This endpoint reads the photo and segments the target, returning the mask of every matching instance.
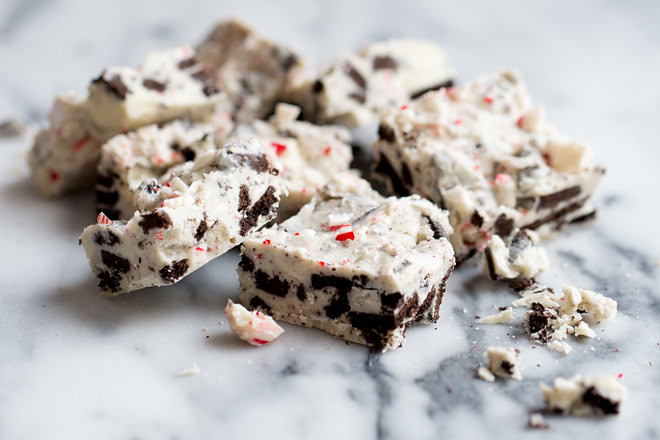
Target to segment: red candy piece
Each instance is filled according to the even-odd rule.
[[[91,138],[89,136],[85,136],[74,144],[73,145],[73,150],[76,151],[80,150]]]
[[[276,152],[277,155],[279,156],[283,154],[287,147],[283,144],[274,142],[271,142],[271,146],[275,148]]]
[[[340,234],[339,233],[336,237],[336,240],[339,241],[354,240],[355,238],[354,232],[352,231],[348,231],[348,232]]]

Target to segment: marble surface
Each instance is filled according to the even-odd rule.
[[[659,2],[539,1],[474,2],[312,1],[173,2],[4,0],[0,5],[0,121],[11,117],[35,126],[42,123],[56,93],[69,88],[80,93],[105,64],[136,64],[146,51],[202,39],[216,19],[234,16],[244,19],[266,35],[289,44],[313,64],[373,40],[393,36],[429,37],[445,45],[463,80],[504,65],[519,67],[535,100],[545,106],[548,118],[565,132],[592,145],[609,170],[596,199],[600,215],[594,224],[572,229],[547,244],[553,266],[539,278],[555,288],[567,283],[603,292],[619,302],[619,315],[598,329],[598,340],[572,344],[575,350],[566,357],[527,342],[518,319],[513,325],[479,325],[474,316],[496,313],[495,306],[510,304],[517,296],[483,278],[475,260],[450,278],[438,325],[410,329],[402,349],[383,355],[331,338],[322,332],[285,325],[286,333],[271,345],[256,349],[241,343],[231,333],[221,311],[228,298],[237,298],[236,252],[228,253],[175,286],[107,299],[98,297],[85,256],[76,241],[83,227],[95,219],[90,193],[43,201],[31,192],[25,155],[31,144],[30,134],[0,142],[0,439],[123,439],[272,438],[413,439],[460,438],[561,438],[590,435],[606,438],[652,439],[660,437],[660,293],[657,172],[660,160]],[[544,406],[538,383],[577,374],[613,374],[630,390],[621,415],[598,420],[547,416],[550,430],[528,430],[527,414]],[[486,383],[474,377],[487,345],[514,346],[522,351],[523,381]],[[200,367],[197,375],[176,376],[194,365]]]

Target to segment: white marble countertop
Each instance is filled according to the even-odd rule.
[[[547,245],[553,267],[539,278],[554,287],[573,284],[607,294],[619,302],[619,315],[598,329],[598,340],[573,344],[575,350],[566,357],[529,343],[520,324],[480,326],[474,316],[494,313],[494,306],[511,304],[515,295],[484,280],[475,260],[450,278],[438,325],[410,329],[402,349],[383,355],[336,340],[322,332],[285,325],[286,333],[274,343],[257,350],[233,337],[221,311],[228,298],[237,298],[236,251],[223,256],[175,286],[107,299],[96,295],[96,283],[77,238],[84,226],[95,219],[91,193],[44,201],[31,192],[25,155],[32,143],[29,136],[0,141],[0,439],[113,439],[286,438],[396,439],[565,437],[651,439],[660,437],[660,277],[658,167],[660,163],[660,32],[657,25],[660,9],[658,2],[540,1],[469,2],[301,1],[184,2],[88,1],[3,0],[0,6],[0,116],[41,125],[56,93],[68,89],[83,93],[88,81],[109,64],[136,64],[147,51],[201,40],[216,20],[236,15],[269,37],[290,45],[313,64],[387,36],[427,37],[444,44],[464,80],[505,65],[520,69],[535,100],[545,106],[549,120],[565,132],[592,145],[609,170],[596,199],[600,215],[595,223],[570,230]],[[613,374],[629,389],[629,398],[618,416],[601,419],[546,416],[550,430],[528,430],[527,414],[544,406],[538,382],[577,374]],[[486,346],[495,344],[519,347],[523,361],[523,381],[487,383],[474,378]],[[197,364],[197,375],[179,377],[176,373]]]

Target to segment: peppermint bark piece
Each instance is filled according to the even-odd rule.
[[[375,176],[386,183],[392,191],[401,194],[415,193],[423,195],[451,212],[450,219],[455,231],[451,238],[459,261],[467,258],[483,247],[493,233],[507,238],[515,228],[537,229],[544,233],[553,232],[566,223],[583,221],[594,216],[595,212],[591,199],[605,171],[603,167],[592,163],[590,148],[563,135],[545,121],[542,110],[534,105],[518,73],[512,70],[501,70],[460,86],[426,94],[402,109],[389,109],[382,116],[379,131],[379,139],[374,145],[376,157]]]
[[[506,379],[521,380],[522,378],[520,367],[519,350],[509,347],[488,347],[483,356],[488,360],[488,370],[494,375]],[[483,380],[490,381],[488,379]]]
[[[554,380],[553,386],[549,386],[543,383],[539,384],[549,411],[562,414],[580,416],[598,416],[618,414],[627,397],[627,389],[611,376],[598,376],[583,378],[577,376],[571,379],[558,378]]]
[[[247,238],[242,247],[242,258],[238,269],[240,284],[240,301],[247,306],[270,314],[277,320],[321,329],[341,339],[367,345],[384,352],[401,346],[407,328],[414,323],[437,321],[446,281],[454,266],[454,254],[447,237],[451,229],[445,212],[418,196],[384,198],[371,189],[367,182],[348,173],[336,177],[296,215],[280,224],[260,231]]]
[[[484,248],[483,269],[487,276],[492,280],[529,280],[549,266],[547,253],[544,248],[536,246],[540,239],[533,230],[517,230],[506,243],[499,235],[493,235],[487,242]]]
[[[295,213],[315,195],[333,176],[348,170],[353,156],[349,142],[351,138],[350,133],[345,128],[337,126],[320,126],[296,119],[301,111],[298,107],[286,104],[278,104],[272,117],[267,121],[254,121],[251,125],[237,129],[236,136],[254,135],[262,143],[271,165],[279,171],[278,176],[288,193],[282,197],[278,214],[278,221],[282,221]]]
[[[113,136],[148,124],[162,122],[177,118],[200,120],[206,119],[226,98],[219,92],[202,66],[196,61],[194,50],[186,45],[165,51],[148,54],[139,68],[116,66],[105,69],[89,86],[89,96],[83,99],[67,93],[57,97],[49,117],[50,127],[41,131],[37,136],[29,157],[33,181],[37,191],[44,196],[56,196],[66,192],[94,185],[101,145]]]
[[[248,123],[255,119],[263,119],[271,113],[289,80],[303,65],[301,59],[290,50],[261,36],[242,22],[235,20],[228,20],[218,23],[201,44],[197,48],[199,60],[209,71],[217,87],[225,92],[235,107],[235,119],[241,123]]]
[[[171,284],[242,242],[249,233],[259,228],[275,217],[280,195],[280,189],[259,143],[230,143],[221,149],[207,152],[162,186],[154,179],[146,179],[136,191],[135,200],[138,209],[129,220],[113,222],[100,213],[97,224],[86,227],[80,238],[89,259],[91,268],[99,279],[99,285],[102,295],[115,295],[151,286],[159,286]]]
[[[365,125],[377,121],[379,112],[386,107],[393,106],[398,107],[408,102],[412,97],[429,90],[452,84],[455,71],[449,62],[445,51],[433,42],[409,39],[393,39],[368,45],[357,53],[341,56],[318,73],[303,75],[294,78],[286,99],[302,107],[304,119],[320,124],[337,124],[353,127]]]
[[[112,220],[131,218],[135,209],[134,198],[135,192],[144,180],[152,178],[159,178],[172,166],[188,161],[193,161],[205,152],[221,147],[216,140],[213,129],[210,125],[182,120],[177,120],[162,126],[152,124],[127,133],[115,136],[102,146],[100,160],[97,167],[98,175],[96,186],[97,212],[102,212]],[[168,180],[166,175],[161,184]]]

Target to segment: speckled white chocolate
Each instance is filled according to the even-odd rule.
[[[611,414],[619,414],[621,406],[627,398],[627,389],[613,376],[598,376],[583,378],[578,376],[571,379],[558,378],[554,380],[553,386],[549,386],[543,383],[540,384],[541,391],[545,400],[548,410],[555,413],[568,414],[578,416],[599,416]]]
[[[242,261],[239,268],[240,298],[245,305],[271,313],[275,319],[318,328],[345,340],[373,346],[383,351],[395,349],[401,345],[407,327],[415,322],[436,321],[445,281],[454,266],[453,251],[447,237],[450,226],[445,212],[417,196],[402,198],[384,198],[373,191],[366,182],[348,173],[336,177],[296,215],[280,224],[251,235],[242,245]]]
[[[228,20],[218,23],[205,39],[197,48],[198,58],[209,70],[215,81],[217,87],[225,92],[235,107],[235,119],[241,123],[248,123],[255,119],[263,119],[271,113],[290,77],[301,68],[303,64],[299,57],[290,50],[264,38],[246,25],[236,20]]]
[[[456,87],[428,93],[413,102],[404,109],[388,109],[382,116],[379,131],[379,139],[374,145],[377,161],[376,172],[397,193],[417,193],[425,196],[450,211],[450,219],[455,230],[452,241],[459,259],[464,258],[483,246],[493,232],[506,236],[515,227],[535,229],[544,225],[544,233],[567,222],[584,220],[595,212],[589,202],[603,175],[604,168],[591,164],[591,148],[564,136],[546,122],[541,108],[534,106],[518,72],[511,70],[501,70]]]
[[[279,222],[294,214],[318,192],[319,188],[326,184],[332,176],[348,170],[353,156],[350,144],[351,136],[347,129],[337,126],[320,126],[297,120],[300,111],[298,107],[287,104],[278,104],[272,117],[267,121],[254,121],[251,125],[237,129],[236,136],[255,135],[262,144],[272,167],[278,170],[278,178],[282,180],[288,194],[282,196],[278,217]]]
[[[273,341],[285,331],[271,317],[258,311],[249,311],[240,304],[236,304],[228,299],[224,312],[231,329],[240,339],[254,346],[261,346]]]
[[[522,376],[520,370],[519,350],[511,347],[488,347],[483,356],[488,360],[488,368],[495,376],[507,379],[521,380]]]
[[[538,247],[539,237],[533,230],[522,230],[514,233],[507,243],[498,235],[494,235],[488,240],[484,249],[482,266],[485,274],[494,280],[501,279],[507,280],[532,278],[540,272],[548,268],[549,263],[547,254],[544,248]]]
[[[89,117],[85,107],[85,101],[71,93],[64,93],[57,96],[49,114],[49,128],[40,130],[34,140],[33,147],[27,156],[32,173],[31,177],[34,188],[40,195],[45,197],[56,196],[70,190],[93,185],[95,178],[95,167],[103,140],[92,137],[89,131]]]
[[[113,295],[152,286],[159,286],[173,283],[240,243],[250,231],[260,227],[275,217],[280,190],[268,167],[263,151],[257,142],[228,144],[224,148],[208,152],[195,161],[190,170],[162,186],[154,179],[145,180],[136,192],[135,201],[139,210],[127,221],[117,221],[111,224],[96,224],[86,228],[79,239],[86,251],[92,269],[99,279],[101,294]]]
[[[29,160],[32,171],[32,179],[37,191],[44,196],[56,196],[68,191],[91,186],[95,179],[96,167],[100,154],[100,145],[113,136],[152,123],[183,117],[193,120],[205,119],[225,99],[223,94],[217,91],[200,65],[194,61],[195,51],[189,47],[183,46],[164,51],[149,53],[139,68],[120,66],[109,67],[89,85],[89,97],[82,99],[67,93],[57,97],[50,114],[50,126],[37,135]]]
[[[358,52],[340,57],[319,73],[311,74],[295,78],[287,99],[302,106],[305,119],[321,124],[337,123],[350,127],[360,126],[377,121],[379,112],[389,106],[397,107],[409,101],[412,96],[431,88],[438,88],[449,83],[455,75],[455,70],[449,63],[447,56],[443,49],[433,42],[409,39],[394,39],[369,45]]]
[[[100,159],[97,167],[98,179],[96,184],[97,204],[97,211],[103,211],[112,220],[130,218],[135,210],[134,199],[134,192],[145,179],[158,178],[172,166],[198,157],[204,152],[218,148],[213,128],[209,124],[195,123],[185,120],[177,120],[162,126],[152,124],[127,133],[118,135],[112,138],[102,146]]]

